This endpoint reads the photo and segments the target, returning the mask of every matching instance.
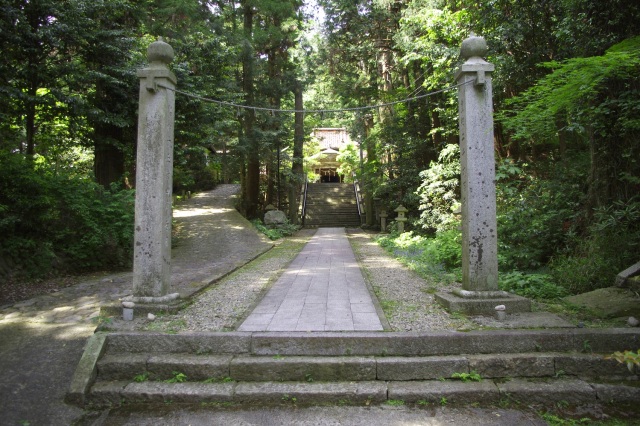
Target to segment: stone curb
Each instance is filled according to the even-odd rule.
[[[69,390],[65,398],[65,402],[75,405],[82,406],[85,404],[85,398],[90,389],[97,377],[97,363],[104,352],[107,335],[103,333],[97,333],[90,337],[85,346],[84,351],[72,378]]]

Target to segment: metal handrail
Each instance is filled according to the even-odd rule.
[[[359,216],[361,221],[362,221],[361,197],[358,180],[355,177],[355,173],[353,173],[353,177],[354,189],[358,211]]]
[[[306,203],[308,187],[308,178],[305,177],[305,181],[303,189],[302,200],[301,224],[304,225],[305,218],[306,214]]]

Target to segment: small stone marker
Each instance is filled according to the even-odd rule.
[[[379,215],[381,222],[381,232],[385,232],[386,230],[386,220],[388,216],[387,211],[384,209],[382,209],[379,214]]]
[[[123,308],[123,320],[128,321],[129,321],[133,320],[133,315],[135,304],[134,302],[126,301],[122,302]]]
[[[498,321],[502,321],[506,319],[506,306],[504,305],[499,305],[495,307],[496,314],[496,318]]]

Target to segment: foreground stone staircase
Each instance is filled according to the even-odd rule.
[[[306,204],[305,220],[304,222],[305,226],[314,227],[359,227],[361,223],[356,200],[354,189],[352,184],[335,183],[316,183],[314,184],[308,184]]]
[[[215,406],[323,405],[328,404],[365,406],[399,401],[423,405],[470,404],[486,406],[520,403],[546,405],[616,404],[634,406],[640,399],[637,372],[630,372],[625,365],[603,358],[603,354],[640,347],[640,331],[632,329],[567,329],[561,330],[530,330],[411,333],[236,333],[159,334],[155,333],[97,333],[89,341],[71,384],[67,402],[86,407],[101,408],[130,404],[172,403]],[[465,381],[451,378],[454,374],[461,378],[482,377],[482,381]]]

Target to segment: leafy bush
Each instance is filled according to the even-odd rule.
[[[378,238],[378,243],[410,268],[423,277],[435,276],[441,279],[447,279],[447,274],[453,273],[457,274],[461,264],[461,234],[456,229],[437,233],[435,237],[427,237],[408,232],[400,234],[392,234]]]
[[[258,230],[272,240],[276,240],[284,237],[292,235],[301,228],[288,222],[284,224],[277,227],[272,228],[268,227],[259,219],[255,219],[251,221],[251,222]]]
[[[517,164],[507,159],[498,165],[496,173],[497,183],[497,211],[499,255],[500,267],[505,270],[535,270],[547,264],[550,259],[566,246],[569,232],[578,222],[576,215],[583,198],[580,182],[581,170],[568,171],[560,167],[543,170],[530,170],[526,164]]]
[[[458,144],[449,144],[441,152],[437,163],[431,162],[430,168],[420,173],[422,182],[416,192],[420,199],[420,211],[421,209],[420,223],[423,229],[441,231],[457,227],[459,220],[452,214],[459,203],[460,195],[460,153]]]
[[[594,223],[590,226],[586,236],[573,235],[575,249],[566,253],[558,255],[551,263],[551,272],[556,282],[566,288],[572,293],[579,293],[612,285],[617,274],[622,270],[637,261],[637,257],[640,241],[640,197],[636,196],[626,203],[620,201],[597,210],[594,214]]]
[[[133,246],[134,208],[134,194],[132,190],[105,189],[90,180],[65,171],[57,173],[41,160],[28,160],[17,154],[2,154],[0,158],[0,234],[4,236],[0,242],[0,257],[8,259],[14,268],[13,274],[28,277],[40,277],[57,272],[79,272],[126,266],[130,264]]]
[[[566,296],[568,293],[566,289],[554,283],[551,276],[547,274],[539,274],[535,273],[527,274],[517,271],[501,274],[499,275],[499,286],[501,290],[512,292],[522,296],[537,299],[556,299]]]

